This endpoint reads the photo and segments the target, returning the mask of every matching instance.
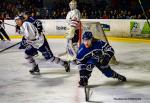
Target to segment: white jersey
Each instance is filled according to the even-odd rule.
[[[25,36],[26,40],[27,38],[27,43],[31,44],[33,47],[38,48],[42,46],[44,42],[44,36],[41,34],[39,34],[37,29],[32,23],[28,22],[25,21],[21,27],[20,28],[20,33]]]
[[[78,9],[74,9],[74,10],[69,11],[66,17],[67,27],[67,28],[71,27],[75,27],[76,29],[79,28],[80,16],[80,11]]]

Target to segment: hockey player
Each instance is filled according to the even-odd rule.
[[[25,21],[32,23],[37,29],[39,34],[42,35],[43,35],[43,36],[45,40],[45,45],[49,45],[43,32],[44,30],[43,29],[42,22],[40,20],[36,19],[35,15],[34,18],[31,14],[33,13],[30,11],[25,11],[23,16]],[[22,44],[25,44],[26,46],[25,42],[26,44],[26,40],[23,36],[22,40]],[[50,52],[51,50],[49,46],[47,46],[47,47],[47,48]],[[39,54],[37,53],[39,52],[35,52],[35,55]],[[43,53],[42,55],[44,56]],[[45,59],[46,59],[46,58],[45,57]]]
[[[43,28],[42,23],[40,20],[36,19],[35,15],[34,18],[31,14],[33,13],[30,11],[25,11],[23,16],[25,20],[26,21],[27,21],[33,24],[37,29],[40,34],[44,33],[43,32]]]
[[[22,16],[17,16],[15,19],[16,24],[20,27],[20,33],[25,37],[27,44],[25,51],[25,59],[27,59],[28,60],[31,65],[32,63],[32,68],[29,72],[32,74],[39,74],[40,72],[38,65],[35,61],[33,57],[35,52],[37,52],[37,50],[41,52],[45,59],[51,61],[49,62],[53,62],[61,65],[65,67],[66,72],[69,72],[70,68],[70,67],[67,61],[64,61],[57,57],[55,57],[51,51],[51,50],[47,49],[49,48],[49,45],[48,45],[46,40],[43,35],[39,34],[38,30],[36,28],[32,23],[25,21],[24,20]]]
[[[10,39],[8,35],[5,30],[4,22],[4,18],[0,17],[0,39],[4,41],[5,41],[4,37],[1,35],[4,35],[6,39],[10,41]]]
[[[80,19],[80,12],[77,8],[77,2],[74,0],[72,0],[69,4],[71,10],[69,11],[66,17],[67,27],[66,34],[65,32],[65,37],[67,40],[67,51],[69,58],[67,58],[71,61],[76,59],[76,55],[78,48],[79,35]]]
[[[121,81],[126,81],[126,77],[123,76],[119,74],[110,68],[112,67],[109,66],[109,62],[111,58],[114,54],[114,51],[112,47],[105,42],[101,40],[95,40],[93,37],[92,32],[87,31],[85,32],[84,33],[82,38],[83,40],[83,42],[79,48],[78,52],[77,53],[77,59],[79,63],[79,67],[80,79],[79,84],[80,86],[84,86],[88,85],[88,79],[90,78],[93,68],[96,67],[107,77],[111,78],[115,78]]]
[[[39,33],[40,34],[45,35],[43,33],[43,29],[42,22],[37,19],[36,18],[31,16],[31,11],[25,11],[23,15],[25,21],[27,21],[33,24],[37,29]],[[23,37],[21,42],[20,45],[19,49],[25,49],[26,47],[26,39]],[[17,27],[16,25],[17,28],[15,29],[19,29],[18,25]],[[45,36],[44,35],[44,37],[45,37]]]

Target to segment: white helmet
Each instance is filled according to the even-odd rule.
[[[69,3],[69,5],[71,10],[73,10],[77,8],[77,1],[73,0]]]

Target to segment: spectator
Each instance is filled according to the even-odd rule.
[[[132,11],[128,11],[126,18],[127,19],[132,19],[131,12]]]
[[[103,14],[102,19],[109,19],[109,17],[106,11],[104,11]]]
[[[10,20],[11,19],[8,13],[5,15],[5,19]]]
[[[138,14],[137,19],[142,19],[142,18],[141,14]]]
[[[97,19],[101,18],[106,19],[131,19],[135,18],[140,19],[145,19],[144,15],[142,13],[141,8],[136,9],[138,5],[132,5],[131,1],[130,3],[129,3],[125,0],[123,0],[123,3],[118,2],[114,2],[117,0],[113,0],[113,2],[112,4],[107,2],[103,0],[97,0],[97,3],[92,2],[92,4],[88,3],[89,2],[80,1],[78,5],[79,5],[78,8],[81,12],[83,18],[92,19]],[[16,15],[20,14],[24,11],[29,10],[36,12],[38,20],[39,19],[52,19],[50,18],[57,19],[64,19],[66,14],[68,10],[67,9],[68,7],[63,0],[61,1],[56,0],[56,1],[51,3],[54,3],[49,5],[51,6],[45,7],[44,6],[43,0],[3,0],[0,4],[0,14],[6,14],[6,19],[13,19]],[[150,8],[146,8],[146,13],[148,18],[150,18]],[[125,6],[125,4],[128,4],[128,5]],[[130,1],[128,0],[128,2]],[[115,3],[115,7],[114,5]],[[137,6],[135,7],[133,6]]]

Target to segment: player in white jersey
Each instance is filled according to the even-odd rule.
[[[66,23],[67,29],[65,35],[66,40],[67,38],[67,50],[69,58],[67,59],[71,60],[69,61],[76,60],[76,54],[78,49],[79,35],[80,19],[80,12],[77,8],[77,2],[74,0],[72,0],[69,4],[71,10],[69,11],[66,17],[66,19],[67,25]]]
[[[33,57],[35,55],[33,54],[37,52],[37,50],[41,52],[45,59],[51,61],[49,62],[54,62],[61,65],[65,67],[66,72],[69,72],[70,71],[70,67],[67,61],[64,61],[57,57],[55,57],[49,48],[49,46],[47,42],[47,41],[41,33],[40,35],[36,27],[31,23],[27,21],[24,21],[24,18],[21,16],[17,16],[15,19],[16,24],[20,27],[20,34],[21,34],[25,37],[27,44],[26,48],[25,49],[25,59],[27,59],[28,60],[31,65],[32,63],[32,68],[29,72],[32,74],[39,74],[40,72],[38,65],[35,61]]]

